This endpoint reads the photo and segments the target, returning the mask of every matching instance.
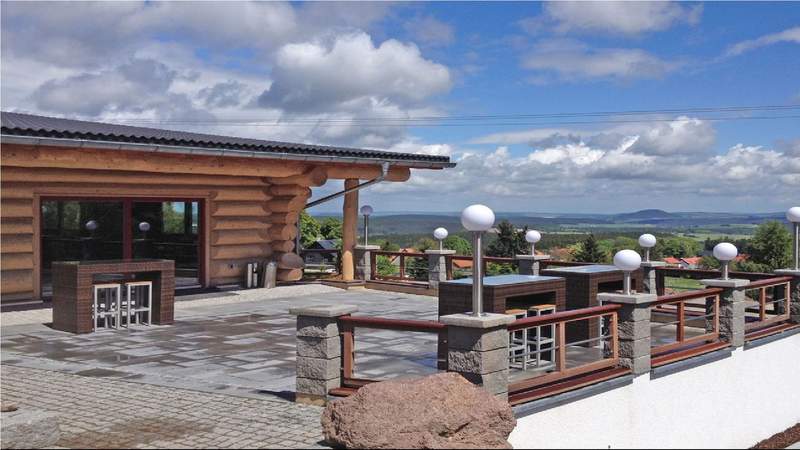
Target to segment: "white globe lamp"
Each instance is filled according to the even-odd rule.
[[[490,229],[494,224],[495,216],[492,210],[485,205],[475,204],[464,209],[461,214],[461,222],[464,228],[473,233],[473,266],[472,285],[473,315],[478,316],[482,316],[483,303],[482,299],[483,289],[482,256],[482,233]]]
[[[800,271],[800,205],[789,209],[786,214],[787,220],[793,224],[794,234],[794,244],[793,249],[794,271]]]
[[[735,259],[738,254],[738,249],[732,244],[727,242],[723,242],[716,245],[713,250],[713,256],[721,262],[722,266],[722,279],[727,281],[729,273],[729,265],[731,260]]]
[[[92,232],[96,230],[99,226],[98,222],[95,220],[90,220],[85,223],[85,227],[88,231]]]
[[[646,233],[641,235],[638,240],[640,246],[645,249],[645,254],[644,261],[649,263],[650,259],[650,249],[656,245],[657,240],[655,236],[651,234]]]
[[[525,236],[526,241],[531,244],[531,256],[535,256],[535,244],[541,240],[541,233],[536,230],[529,230]]]
[[[368,244],[368,238],[369,216],[374,212],[373,208],[369,205],[365,205],[360,208],[360,212],[364,218],[364,245],[367,246]]]
[[[439,227],[434,230],[433,234],[434,238],[438,240],[440,249],[438,250],[443,251],[443,240],[447,238],[449,234],[447,230],[448,229],[442,228],[444,227]]]
[[[151,226],[148,222],[144,221],[143,221],[138,224],[138,229],[141,231],[146,233],[147,232],[151,229]]]
[[[631,295],[631,272],[638,269],[641,265],[642,261],[641,257],[637,251],[627,249],[617,252],[614,256],[613,263],[616,267],[624,272],[623,294],[627,295]]]

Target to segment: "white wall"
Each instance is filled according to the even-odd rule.
[[[736,350],[727,358],[651,380],[649,375],[640,376],[628,385],[518,419],[518,424],[508,440],[517,448],[748,448],[757,442],[800,422],[800,333],[789,337],[745,350]]]

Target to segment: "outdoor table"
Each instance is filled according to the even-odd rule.
[[[566,280],[562,277],[537,275],[522,275],[510,274],[485,277],[483,283],[483,308],[484,312],[504,314],[510,309],[519,308],[527,310],[530,306],[545,304],[555,304],[559,311],[565,309]],[[463,279],[440,282],[439,287],[439,316],[461,313],[472,311],[472,277]]]
[[[174,320],[174,293],[175,287],[174,260],[144,259],[140,260],[69,261],[65,262],[56,262],[52,263],[53,281],[53,329],[74,333],[92,333],[92,323],[93,285],[95,280],[104,276],[121,274],[128,278],[133,278],[137,281],[152,281],[151,320],[154,324],[172,324]]]
[[[541,270],[542,275],[556,276],[566,278],[566,309],[570,310],[598,306],[597,293],[608,292],[622,291],[624,272],[612,265],[593,265],[558,267]],[[567,338],[569,342],[598,337],[600,328],[599,321],[590,321],[588,328],[581,321],[567,325]],[[635,290],[642,286],[642,271],[639,269],[631,273],[631,288]]]

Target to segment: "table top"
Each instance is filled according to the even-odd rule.
[[[623,273],[620,269],[612,265],[588,265],[584,266],[555,267],[543,269],[552,272],[556,272],[570,274],[592,274],[599,273],[618,272]]]
[[[548,282],[552,281],[563,280],[561,277],[547,276],[541,276],[508,274],[506,275],[501,275],[484,277],[483,282],[484,286],[498,286],[539,282]],[[472,278],[464,278],[440,283],[442,284],[446,283],[472,285]]]

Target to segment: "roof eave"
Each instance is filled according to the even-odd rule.
[[[154,153],[187,154],[213,156],[247,157],[264,159],[285,160],[308,162],[329,162],[359,164],[379,164],[387,162],[394,166],[422,169],[438,169],[451,168],[457,165],[452,162],[444,162],[417,160],[394,159],[390,157],[372,158],[365,158],[338,156],[308,155],[301,155],[282,152],[272,152],[250,151],[226,148],[211,148],[188,146],[160,145],[67,138],[60,138],[6,134],[0,134],[1,143],[40,146],[55,146],[127,151],[137,151]]]

